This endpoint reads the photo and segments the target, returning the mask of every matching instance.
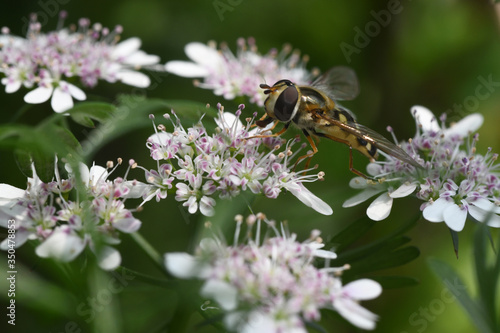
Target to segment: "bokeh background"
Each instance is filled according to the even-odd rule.
[[[186,59],[183,48],[189,42],[225,41],[235,51],[238,37],[254,37],[261,52],[265,53],[272,47],[281,48],[286,42],[310,57],[308,68],[317,67],[323,71],[335,65],[348,65],[356,71],[360,79],[361,92],[357,99],[343,104],[357,114],[359,122],[385,135],[386,125],[392,125],[399,139],[414,136],[415,124],[409,110],[414,105],[425,105],[437,115],[447,113],[448,119],[456,120],[472,112],[481,112],[486,120],[480,131],[479,152],[484,153],[488,147],[500,152],[500,86],[493,86],[486,99],[474,99],[482,78],[500,82],[499,8],[486,0],[319,1],[260,1],[238,0],[175,1],[165,0],[121,1],[41,0],[3,3],[0,13],[0,25],[9,27],[14,34],[24,35],[30,12],[37,12],[46,32],[56,27],[58,10],[68,10],[67,25],[84,16],[111,28],[118,24],[124,27],[123,38],[136,36],[142,39],[144,52],[159,55],[163,61]],[[28,244],[16,251],[19,266],[16,327],[6,327],[12,332],[85,332],[98,327],[108,327],[108,332],[166,332],[170,318],[180,314],[173,311],[179,300],[176,292],[159,286],[153,288],[137,280],[127,281],[127,285],[99,310],[100,319],[108,324],[97,324],[76,308],[89,303],[95,292],[75,294],[68,291],[88,287],[87,277],[93,274],[106,281],[113,277],[98,272],[78,271],[78,265],[71,266],[74,273],[65,275],[51,261],[34,257],[34,247]],[[467,283],[467,291],[475,295],[472,250],[471,246],[474,224],[469,222],[460,234],[460,258],[455,257],[449,232],[445,225],[421,221],[407,234],[421,251],[420,257],[405,266],[384,273],[416,277],[421,282],[417,286],[384,291],[378,299],[364,304],[381,317],[375,332],[471,332],[475,330],[457,302],[443,302],[444,309],[436,305],[443,296],[444,284],[428,269],[427,258],[434,257],[450,263]],[[352,176],[348,169],[348,148],[342,145],[323,140],[313,161],[326,173],[325,181],[312,184],[308,187],[332,206],[335,214],[325,217],[301,205],[290,193],[275,200],[257,198],[252,208],[278,221],[287,220],[291,229],[304,240],[312,229],[320,229],[326,240],[364,214],[367,204],[347,209],[341,207],[343,201],[356,193],[347,186]],[[141,233],[160,252],[192,250],[194,234],[207,219],[198,215],[187,218],[178,203],[171,198],[159,204],[149,203],[137,217],[143,221]],[[148,98],[187,99],[213,105],[222,102],[227,110],[235,110],[240,101],[226,101],[208,91],[194,87],[191,80],[164,73],[155,77],[156,88],[146,90]],[[133,158],[146,167],[154,167],[144,143],[153,129],[145,127],[114,140],[92,158],[100,166],[108,160]],[[376,223],[364,241],[374,240],[399,227],[418,212],[420,202],[411,198],[397,199],[389,219]],[[124,266],[151,275],[162,276],[129,238],[124,237],[120,247]],[[26,179],[16,167],[11,152],[1,151],[0,182],[24,188]],[[9,122],[20,107],[25,90],[13,94],[0,93],[2,122]],[[131,87],[101,83],[92,91],[87,91],[90,99],[103,99],[112,102],[117,93],[132,92]],[[16,121],[34,125],[52,113],[48,105],[38,105]],[[356,332],[355,328],[342,321],[325,321],[324,326],[328,332]],[[196,313],[191,316],[185,314],[190,332],[214,332],[213,328],[194,326],[203,319]],[[377,13],[388,8],[396,9],[384,25],[375,24]],[[362,171],[367,161],[361,154],[355,154],[355,165]],[[216,209],[227,212],[236,202],[220,202]],[[248,104],[244,111],[264,113],[261,108]],[[361,41],[357,32],[371,29],[367,40]],[[6,297],[6,285],[2,277],[2,305]],[[6,260],[2,252],[0,266],[3,277]],[[346,47],[356,48],[355,52],[346,55]],[[422,315],[421,309],[430,308],[429,316]],[[7,325],[4,314],[0,326]]]

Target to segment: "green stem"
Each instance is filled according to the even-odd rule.
[[[164,266],[163,259],[162,257],[150,243],[143,237],[137,232],[136,232],[129,234],[136,243],[148,256],[153,262],[163,273],[167,274],[166,270]]]

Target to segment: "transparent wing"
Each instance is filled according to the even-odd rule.
[[[359,85],[357,77],[355,73],[351,68],[343,66],[338,66],[330,69],[315,80],[311,85],[312,86],[325,92],[328,96],[334,100],[353,100],[359,93]]]
[[[320,117],[332,124],[341,128],[347,132],[370,143],[378,149],[396,158],[417,168],[421,168],[423,167],[419,164],[401,148],[384,137],[384,136],[365,126],[355,122],[347,122],[345,123],[335,119],[320,115]]]

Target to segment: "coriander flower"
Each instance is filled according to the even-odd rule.
[[[411,109],[417,125],[417,133],[410,141],[401,143],[401,147],[419,163],[423,166],[423,170],[417,170],[390,156],[384,155],[386,160],[368,164],[368,173],[380,182],[367,181],[358,177],[354,178],[350,184],[352,188],[364,189],[360,193],[344,202],[343,207],[354,206],[378,194],[378,196],[367,209],[367,215],[374,220],[382,220],[388,216],[392,207],[393,199],[413,195],[424,202],[421,206],[424,218],[431,222],[443,222],[453,231],[457,232],[463,230],[467,217],[494,227],[500,227],[500,176],[498,164],[495,163],[499,154],[493,154],[490,147],[484,156],[476,152],[477,135],[471,136],[482,124],[484,118],[479,114],[471,114],[449,127],[444,124],[446,118],[441,116],[441,125],[429,110],[420,106],[416,106]]]
[[[237,40],[238,49],[236,55],[231,52],[226,44],[220,44],[220,50],[216,49],[215,43],[204,44],[197,42],[186,44],[185,51],[191,61],[170,61],[166,63],[165,67],[168,72],[184,77],[195,78],[203,78],[203,82],[194,82],[199,87],[213,90],[215,95],[224,97],[229,100],[239,96],[246,96],[250,98],[250,102],[262,106],[266,97],[258,85],[263,82],[276,82],[281,79],[286,78],[298,84],[305,84],[310,83],[313,75],[304,68],[308,57],[300,58],[300,54],[287,45],[279,53],[275,48],[263,56],[259,53],[253,37],[246,40],[242,38]]]
[[[15,244],[17,248],[29,240],[39,242],[34,252],[39,256],[45,258],[49,257],[62,262],[69,262],[79,256],[87,246],[96,254],[99,266],[106,270],[115,269],[121,262],[121,255],[112,245],[119,243],[118,232],[129,233],[137,231],[141,224],[124,205],[125,199],[140,196],[143,191],[136,193],[131,189],[138,182],[128,182],[121,178],[111,181],[107,179],[114,170],[95,165],[90,168],[81,163],[79,167],[80,176],[78,181],[72,169],[66,164],[69,179],[62,179],[57,168],[57,160],[53,180],[48,183],[42,182],[37,175],[34,165],[32,167],[33,177],[28,179],[28,187],[25,191],[6,184],[0,184],[0,216],[4,222],[11,218],[15,220]],[[87,192],[83,195],[70,195],[77,182],[82,182]],[[9,247],[9,238],[0,243],[0,249],[5,250]],[[0,225],[7,228],[6,222]]]
[[[137,71],[141,67],[155,66],[159,61],[159,57],[147,54],[140,50],[141,43],[138,38],[130,38],[124,41],[118,42],[123,27],[118,26],[113,30],[103,27],[98,23],[91,25],[89,20],[84,18],[79,20],[77,29],[73,28],[68,29],[62,28],[66,12],[61,12],[58,30],[46,33],[41,32],[41,24],[37,20],[36,15],[32,15],[26,39],[10,35],[8,28],[3,28],[0,38],[0,71],[5,77],[0,81],[5,87],[6,93],[13,93],[17,91],[23,86],[31,90],[24,97],[25,102],[31,104],[44,103],[50,99],[52,108],[55,112],[62,113],[73,107],[73,99],[80,100],[86,100],[86,94],[73,83],[78,81],[82,86],[91,88],[97,85],[98,80],[102,79],[112,83],[119,81],[129,85],[144,88],[150,86],[150,79],[144,74]]]
[[[165,253],[165,264],[169,272],[175,276],[182,279],[197,278],[205,281],[200,291],[202,296],[214,300],[222,312],[224,324],[230,331],[243,332],[306,332],[305,322],[320,321],[322,309],[335,310],[343,317],[357,327],[369,330],[374,329],[377,316],[360,305],[359,301],[377,298],[382,290],[380,284],[370,279],[360,279],[343,285],[340,274],[344,268],[318,268],[313,266],[314,258],[335,259],[337,254],[323,249],[318,230],[314,230],[309,239],[301,243],[296,240],[297,236],[284,231],[278,232],[273,221],[268,221],[264,214],[251,215],[246,221],[249,228],[245,243],[238,242],[243,216],[236,216],[237,225],[233,245],[226,245],[224,240],[217,237],[202,239],[194,256],[184,253]],[[264,221],[271,230],[261,242],[260,235],[261,225]],[[255,238],[250,238],[252,225],[256,225]]]
[[[274,137],[260,138],[252,136],[262,133],[255,129],[250,130],[254,122],[256,114],[244,126],[239,119],[244,106],[240,105],[235,114],[223,112],[223,107],[218,105],[219,113],[215,121],[219,127],[211,136],[201,122],[187,129],[183,127],[174,112],[175,122],[169,114],[163,116],[172,122],[173,132],[167,132],[165,125],[159,125],[155,133],[148,138],[147,144],[151,157],[158,162],[158,170],[144,170],[150,188],[143,196],[144,203],[154,197],[158,200],[166,198],[170,189],[175,192],[175,199],[187,207],[189,213],[194,214],[199,210],[203,215],[210,216],[214,214],[215,198],[229,199],[237,195],[242,191],[250,190],[253,194],[262,194],[269,198],[277,198],[283,190],[287,190],[308,206],[325,215],[333,214],[330,206],[309,191],[303,184],[323,178],[324,173],[305,174],[315,168],[296,172],[292,170],[296,155],[301,148],[294,152],[291,150],[296,140],[291,140],[282,148],[282,138]]]

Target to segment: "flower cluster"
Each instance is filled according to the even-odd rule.
[[[79,79],[81,84],[86,87],[94,87],[100,79],[113,83],[119,81],[129,85],[140,87],[149,87],[150,79],[144,74],[135,70],[141,67],[156,65],[159,61],[159,56],[149,55],[140,50],[141,41],[137,38],[131,38],[118,43],[119,35],[122,31],[122,27],[118,26],[112,30],[104,27],[98,23],[91,25],[89,20],[84,18],[79,20],[78,28],[62,29],[62,21],[67,14],[61,11],[59,29],[48,33],[41,32],[41,25],[37,20],[36,15],[32,16],[26,39],[11,35],[8,28],[3,28],[0,37],[0,70],[5,76],[1,81],[7,93],[14,93],[23,86],[32,90],[24,96],[25,103],[36,104],[45,102],[51,98],[51,106],[55,112],[63,112],[73,107],[73,99],[86,100],[86,94],[79,88],[70,82]]]
[[[69,175],[69,179],[62,179],[58,171],[56,160],[55,179],[48,183],[41,182],[33,165],[33,177],[28,179],[28,188],[24,190],[5,184],[0,184],[0,206],[1,226],[7,228],[7,221],[11,219],[15,220],[15,246],[19,247],[29,240],[36,240],[40,242],[35,251],[39,257],[50,257],[62,262],[68,262],[73,260],[88,246],[96,254],[99,266],[106,270],[113,270],[121,263],[121,257],[119,252],[111,246],[120,242],[118,237],[119,232],[130,233],[137,231],[141,225],[141,221],[133,217],[132,212],[124,207],[125,198],[134,197],[134,189],[135,182],[129,182],[117,177],[114,181],[107,180],[110,173],[106,168],[94,165],[90,169],[82,163],[79,168],[80,178],[86,190],[86,199],[81,199],[81,194],[70,200],[73,190],[77,186],[75,176],[70,167],[65,165]],[[8,237],[0,245],[1,250],[6,250],[9,242]]]
[[[263,214],[250,215],[247,221],[249,231],[245,243],[238,244],[239,233],[243,219],[242,215],[236,217],[237,225],[234,245],[228,246],[220,237],[206,238],[202,240],[195,256],[184,253],[166,253],[165,264],[169,272],[178,278],[198,278],[204,280],[201,295],[215,300],[223,312],[225,325],[230,330],[240,332],[306,332],[304,322],[319,321],[321,309],[333,309],[350,322],[363,329],[374,329],[377,316],[359,305],[359,301],[376,298],[382,291],[380,284],[372,280],[366,279],[357,280],[343,285],[339,274],[349,266],[340,268],[328,267],[318,269],[312,264],[315,258],[332,259],[336,258],[336,254],[330,251],[321,250],[322,245],[318,230],[314,230],[308,240],[301,243],[297,242],[295,234],[290,235],[283,230],[280,235],[273,222],[268,220]],[[266,222],[275,235],[260,242],[260,230],[262,221]],[[249,236],[253,225],[257,226],[254,240]]]
[[[482,125],[483,117],[479,114],[471,114],[448,128],[444,124],[446,118],[441,116],[441,127],[430,110],[417,105],[411,110],[417,125],[416,136],[409,141],[401,143],[401,147],[420,164],[423,166],[422,170],[417,170],[388,155],[384,161],[372,163],[368,166],[368,173],[381,181],[377,184],[358,177],[353,179],[350,184],[355,188],[364,190],[344,203],[344,207],[354,206],[380,193],[367,209],[367,215],[374,220],[383,220],[389,215],[394,198],[403,197],[415,193],[416,197],[424,201],[421,207],[425,219],[431,222],[444,222],[452,231],[462,231],[468,215],[480,222],[485,222],[492,227],[500,227],[500,179],[499,166],[495,162],[499,154],[492,154],[490,148],[485,155],[477,154],[475,146],[479,135],[470,136]]]
[[[215,43],[204,44],[197,42],[193,42],[186,45],[185,52],[192,62],[184,61],[168,61],[165,68],[169,72],[183,77],[198,78],[204,78],[203,82],[194,81],[200,87],[213,90],[216,95],[220,95],[229,100],[233,99],[238,96],[246,96],[250,98],[250,102],[262,106],[266,97],[259,88],[260,84],[265,82],[273,84],[279,80],[286,78],[298,84],[306,84],[311,82],[313,75],[304,68],[307,61],[307,56],[301,58],[299,52],[292,52],[292,48],[287,45],[279,53],[275,48],[264,55],[259,54],[254,40],[250,37],[247,41],[241,37],[237,42],[238,48],[236,55],[231,52],[228,47],[223,43],[217,51]]]
[[[189,213],[193,214],[198,211],[207,216],[214,215],[215,194],[224,199],[231,198],[248,189],[255,194],[263,194],[269,198],[277,198],[283,189],[287,190],[308,206],[323,214],[329,215],[333,212],[328,205],[305,188],[303,183],[322,179],[324,173],[305,175],[311,169],[303,170],[299,175],[292,170],[291,162],[300,150],[294,152],[290,151],[296,140],[292,140],[282,149],[282,139],[275,137],[254,137],[260,133],[256,129],[250,130],[255,119],[256,113],[244,126],[239,119],[243,105],[239,107],[235,114],[223,112],[223,107],[218,105],[219,112],[216,121],[219,130],[211,136],[201,122],[195,126],[185,129],[178,119],[174,122],[168,113],[164,117],[171,120],[174,128],[173,132],[167,132],[165,125],[159,125],[156,133],[150,136],[147,143],[152,158],[158,162],[157,170],[145,170],[149,188],[145,189],[144,198],[146,202],[155,197],[157,201],[166,197],[169,190],[175,186],[175,199],[188,208]],[[168,162],[160,165],[163,160]]]

